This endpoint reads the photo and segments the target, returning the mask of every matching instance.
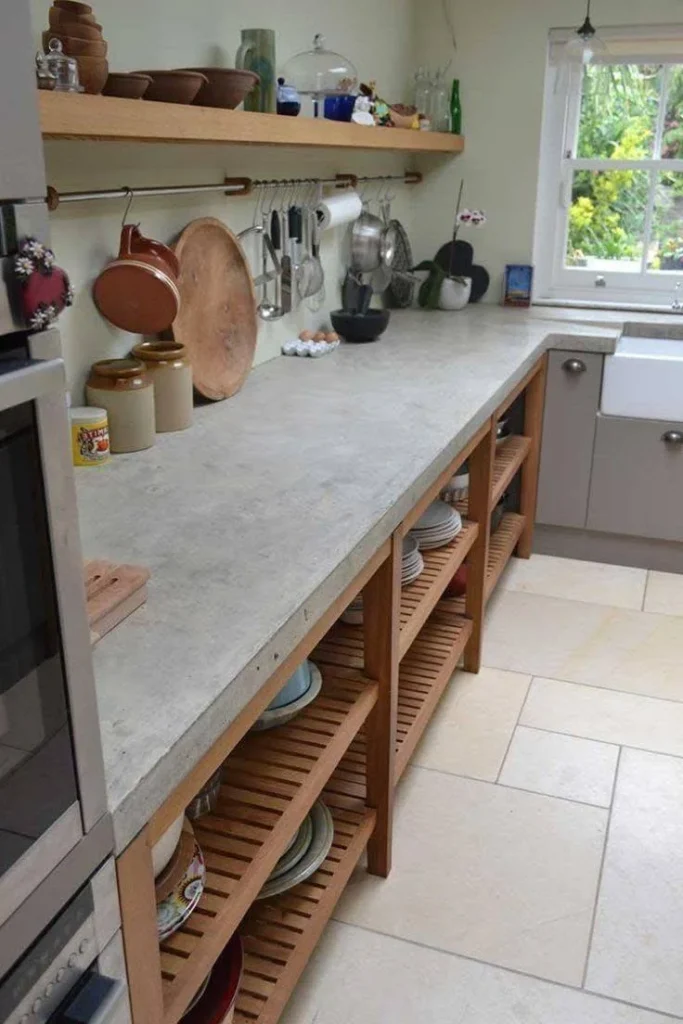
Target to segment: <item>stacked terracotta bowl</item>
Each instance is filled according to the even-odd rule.
[[[102,27],[95,19],[91,6],[78,0],[55,0],[49,11],[49,29],[43,33],[43,43],[46,51],[51,39],[55,38],[61,41],[63,52],[77,61],[80,82],[86,93],[97,94],[101,93],[108,76],[107,45],[102,36]]]

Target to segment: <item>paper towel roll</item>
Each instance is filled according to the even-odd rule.
[[[362,202],[358,194],[354,191],[347,191],[342,194],[323,199],[317,209],[318,222],[322,230],[330,229],[340,225],[351,223],[359,217],[362,211]]]

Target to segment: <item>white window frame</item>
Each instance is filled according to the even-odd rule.
[[[578,135],[583,66],[563,60],[563,49],[570,32],[554,29],[551,33],[545,90],[534,245],[535,282],[533,302],[594,307],[669,310],[683,289],[683,272],[646,270],[647,246],[654,211],[654,187],[645,213],[645,243],[639,272],[567,267],[565,263],[573,173],[577,170],[647,170],[653,179],[662,171],[683,171],[683,159],[631,160],[588,160],[575,158]],[[664,91],[671,64],[683,64],[683,25],[600,30],[610,52],[599,63],[660,64],[665,68]],[[665,106],[662,102],[653,152],[660,152]]]

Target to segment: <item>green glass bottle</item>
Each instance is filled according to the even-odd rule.
[[[451,110],[451,131],[455,134],[462,135],[462,108],[460,96],[460,83],[458,79],[454,79],[452,86],[450,110]]]

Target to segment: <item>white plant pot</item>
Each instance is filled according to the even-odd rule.
[[[468,305],[470,297],[472,285],[472,278],[464,278],[464,283],[455,279],[447,277],[443,281],[439,298],[439,308],[443,310],[460,310],[464,308]]]

